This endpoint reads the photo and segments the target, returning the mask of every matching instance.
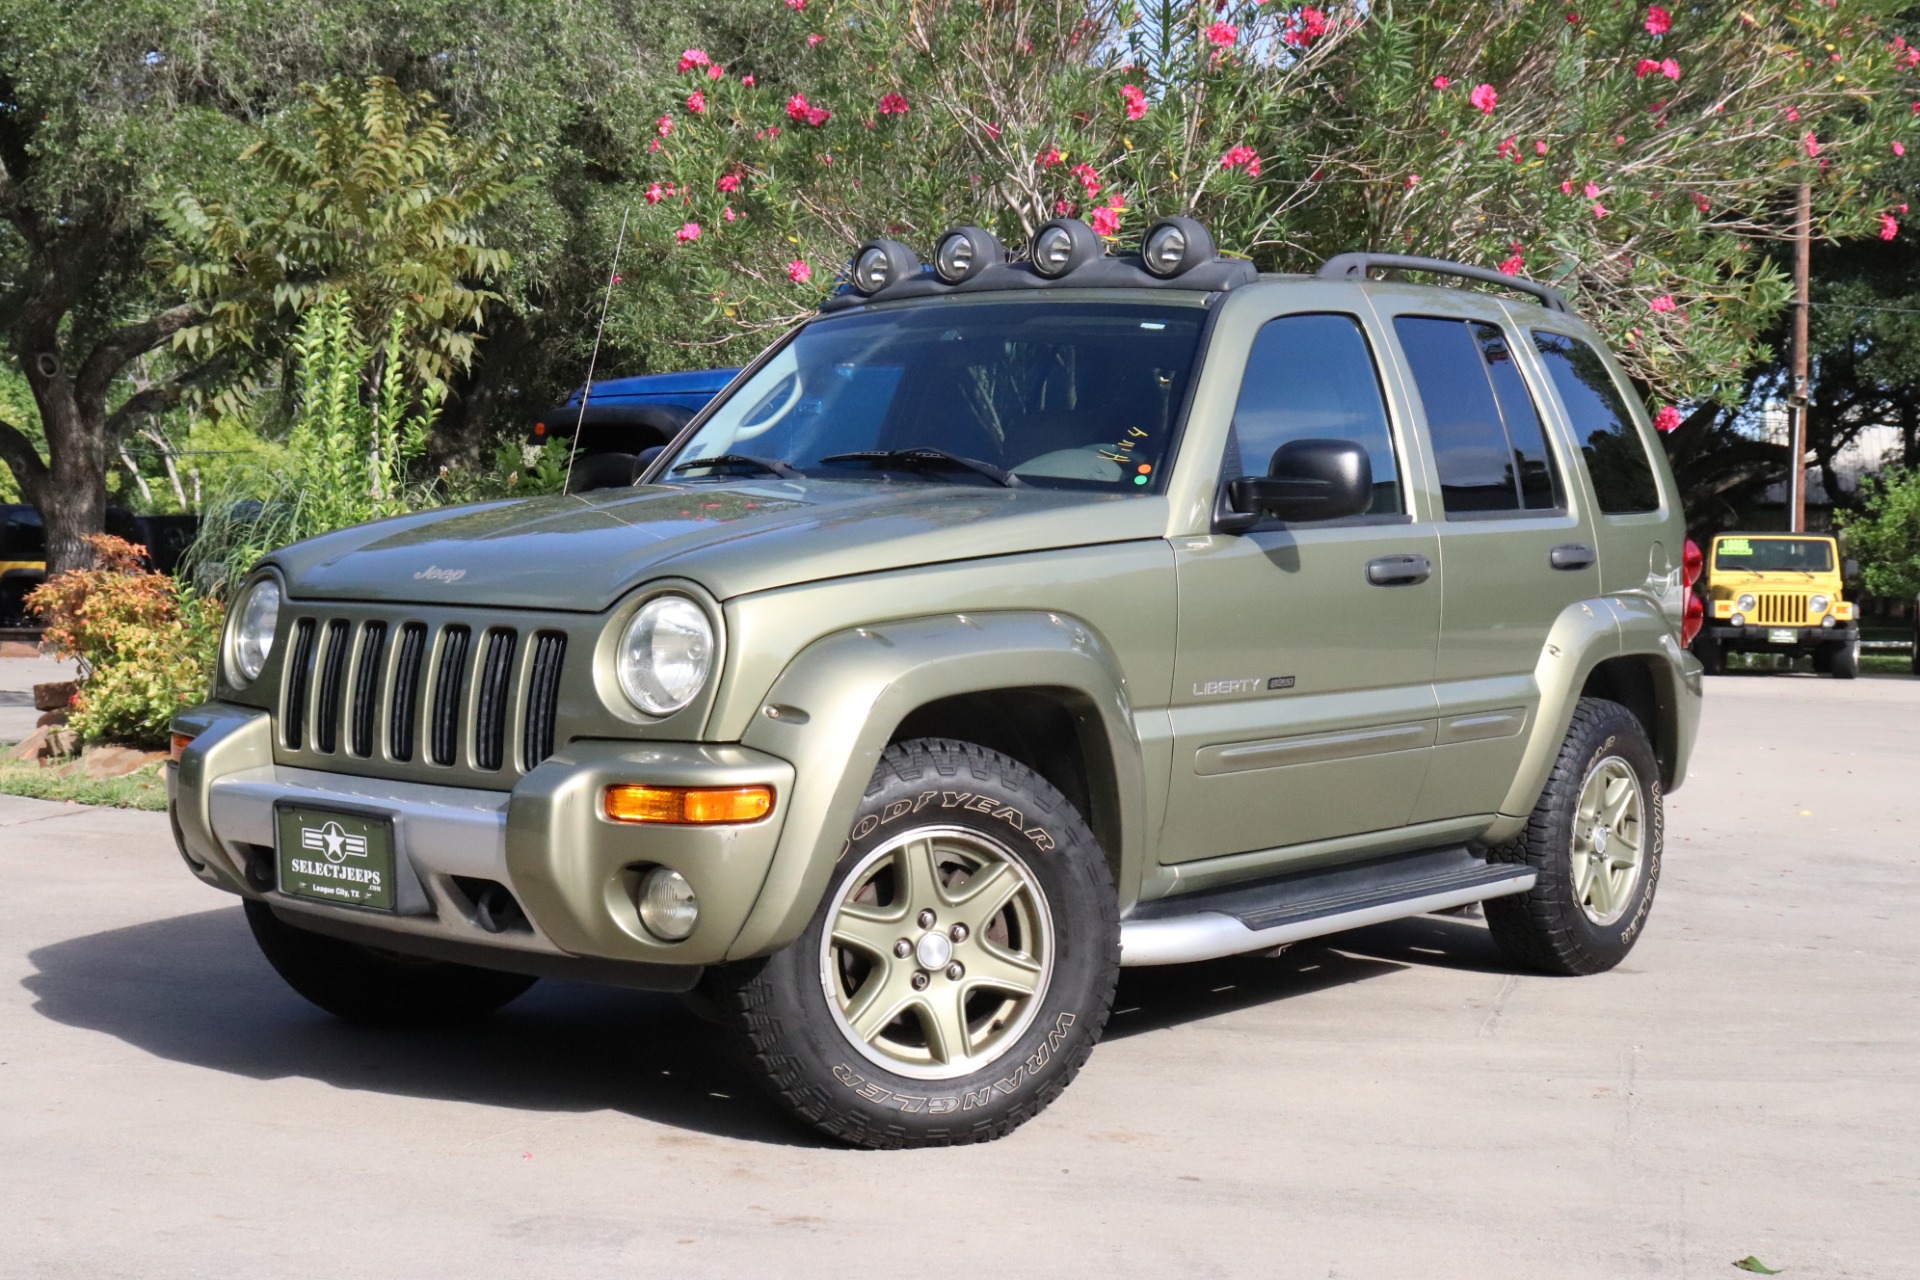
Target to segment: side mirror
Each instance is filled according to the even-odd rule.
[[[639,484],[642,478],[652,465],[666,450],[667,445],[654,445],[641,450],[636,456],[630,484]]]
[[[1860,565],[1858,559],[1849,557],[1843,561],[1843,575],[1848,578],[1857,578],[1860,572]]]
[[[1232,511],[1242,517],[1230,531],[1242,531],[1264,516],[1288,522],[1322,521],[1363,514],[1373,502],[1373,480],[1370,459],[1364,447],[1348,440],[1302,439],[1285,443],[1273,453],[1267,477],[1245,476],[1228,482],[1227,491]]]

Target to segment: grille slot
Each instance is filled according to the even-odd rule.
[[[363,758],[371,757],[373,750],[380,678],[388,627],[382,620],[367,623],[362,632],[361,647],[355,670],[352,704],[350,749],[353,755]]]
[[[315,749],[330,755],[337,751],[341,711],[341,697],[344,686],[343,678],[350,641],[349,623],[344,619],[335,618],[327,624],[321,652],[319,694],[314,727]]]
[[[1804,625],[1807,620],[1807,601],[1805,597],[1790,595],[1766,594],[1759,597],[1756,621],[1763,625]]]
[[[283,732],[286,745],[296,751],[301,747],[304,733],[308,696],[314,656],[314,637],[316,625],[313,619],[303,618],[296,623],[293,642],[289,655],[284,682]]]
[[[430,727],[430,761],[436,765],[450,766],[456,763],[459,743],[460,720],[466,684],[467,658],[471,640],[471,629],[462,624],[445,627],[441,635],[440,652],[436,668]]]
[[[522,746],[524,768],[530,771],[552,754],[555,740],[555,725],[561,674],[566,648],[566,634],[548,631],[536,634],[529,680]]]
[[[496,771],[504,764],[506,720],[510,699],[510,686],[517,635],[513,630],[495,629],[488,633],[479,679],[475,751],[476,763],[481,770]]]
[[[407,623],[401,631],[390,712],[389,753],[395,761],[409,762],[414,758],[419,688],[427,635],[425,624]]]

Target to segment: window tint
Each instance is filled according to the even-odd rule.
[[[1533,338],[1566,409],[1577,440],[1581,445],[1601,511],[1609,513],[1652,512],[1659,508],[1658,490],[1644,441],[1614,381],[1598,354],[1584,342],[1559,334],[1535,330]]]
[[[1342,314],[1289,315],[1266,322],[1255,339],[1237,402],[1222,469],[1227,477],[1267,473],[1273,453],[1285,442],[1310,438],[1352,441],[1368,450],[1374,479],[1374,499],[1366,514],[1394,514],[1404,511],[1390,430],[1375,363],[1356,319]]]
[[[1537,410],[1504,336],[1497,326],[1449,319],[1398,316],[1394,324],[1424,406],[1447,514],[1555,509],[1563,504]]]

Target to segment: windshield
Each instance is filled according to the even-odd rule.
[[[1722,571],[1831,573],[1834,562],[1833,543],[1828,539],[1771,537],[1723,537],[1716,542],[1714,568]]]
[[[888,455],[903,450],[935,450],[996,468],[1029,485],[1138,493],[1154,491],[1193,366],[1205,312],[1192,304],[1031,299],[925,305],[827,318],[808,324],[723,403],[671,462],[667,474],[681,481],[770,462],[805,475],[851,479],[878,473],[945,483],[981,483],[985,473],[959,466],[918,466],[938,456],[844,458],[848,454]],[[735,461],[707,468],[689,464],[724,457]]]

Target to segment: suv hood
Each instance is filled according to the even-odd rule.
[[[693,579],[721,599],[808,581],[957,560],[1163,536],[1167,514],[1165,498],[1053,490],[988,488],[966,484],[806,480],[660,486],[452,508],[361,525],[296,544],[269,557],[287,573],[291,597],[511,607],[598,612],[647,579],[671,576]]]

